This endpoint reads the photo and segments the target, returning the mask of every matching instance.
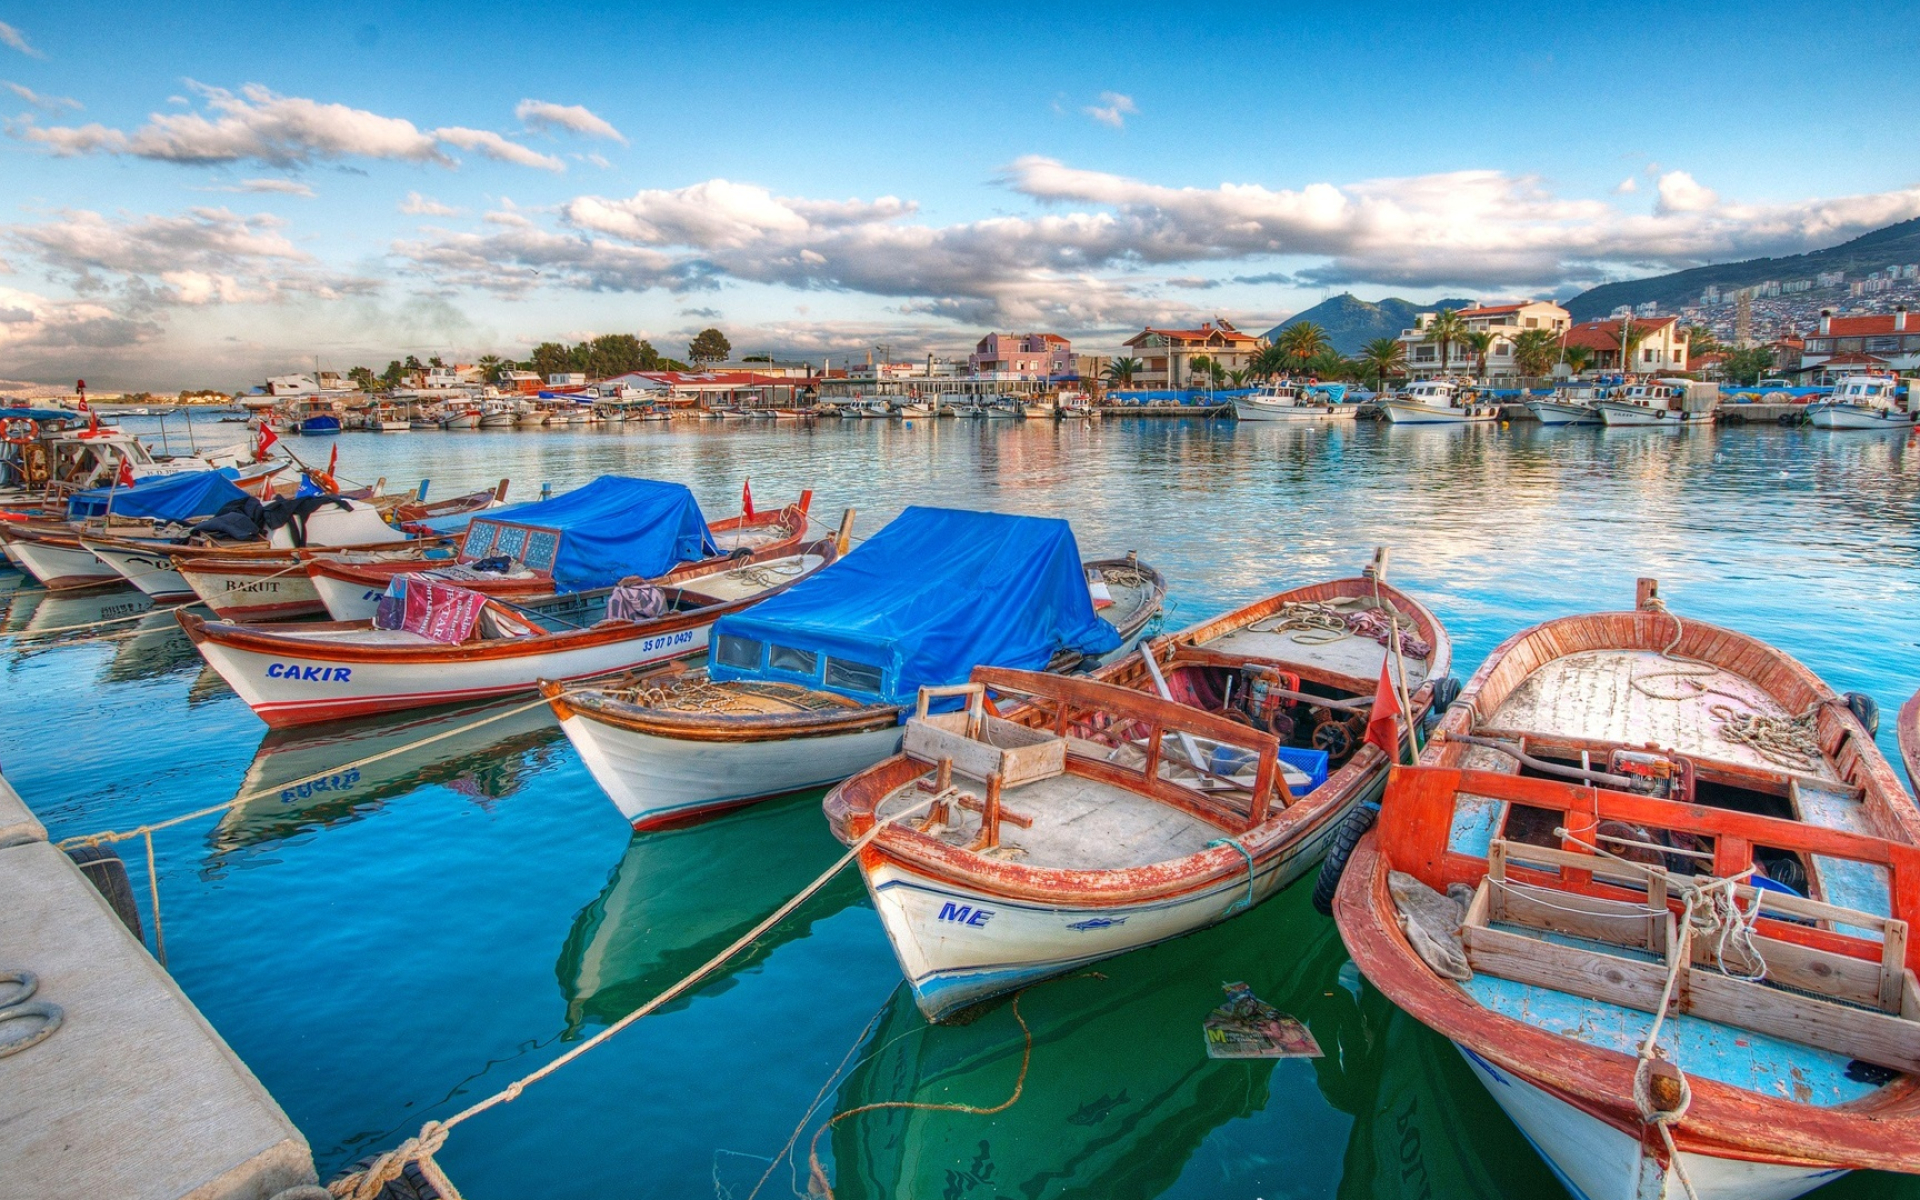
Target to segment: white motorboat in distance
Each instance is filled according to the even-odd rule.
[[[1908,410],[1900,409],[1897,396],[1898,380],[1890,376],[1864,375],[1841,379],[1828,399],[1808,405],[1807,422],[1817,428],[1836,430],[1911,430],[1915,424],[1912,385],[1909,384]]]
[[[1597,425],[1603,423],[1594,405],[1608,395],[1608,389],[1592,385],[1573,385],[1557,388],[1552,396],[1529,399],[1524,405],[1540,424],[1551,426],[1576,425]]]
[[[1236,415],[1240,420],[1257,421],[1289,421],[1352,418],[1356,406],[1337,403],[1324,391],[1312,392],[1303,390],[1290,383],[1274,381],[1249,394],[1233,400]]]
[[[1477,394],[1452,381],[1435,379],[1413,382],[1399,395],[1376,402],[1385,419],[1394,424],[1459,424],[1493,422],[1499,418],[1500,405],[1478,400]]]
[[[1719,393],[1716,384],[1669,379],[1630,385],[1616,391],[1612,397],[1594,403],[1604,425],[1611,427],[1656,426],[1676,427],[1712,424]]]

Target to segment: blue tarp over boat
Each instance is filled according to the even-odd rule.
[[[963,683],[976,665],[1040,670],[1062,649],[1097,657],[1119,647],[1119,634],[1094,610],[1074,533],[1064,520],[912,507],[843,560],[746,612],[725,617],[715,625],[710,670],[715,679],[757,679],[807,683],[857,698],[904,705],[915,700],[919,687]]]
[[[133,485],[114,488],[98,488],[76,493],[69,501],[68,516],[74,520],[103,516],[110,510],[114,516],[184,522],[212,516],[230,501],[246,498],[246,494],[234,483],[232,472],[213,470],[164,474],[140,480]]]
[[[615,476],[604,476],[555,498],[426,522],[430,526],[446,532],[467,528],[462,557],[504,554],[552,572],[557,589],[564,592],[611,586],[626,576],[660,577],[681,563],[697,561],[719,553],[696,500],[684,485]],[[557,546],[550,540],[499,527],[503,523],[559,532]]]

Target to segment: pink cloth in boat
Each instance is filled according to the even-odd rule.
[[[382,597],[374,622],[376,627],[405,630],[445,644],[459,644],[468,640],[474,633],[487,599],[484,595],[415,573],[397,575],[389,584],[386,595]]]

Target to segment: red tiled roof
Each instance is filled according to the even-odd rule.
[[[1881,335],[1907,332],[1920,333],[1920,313],[1908,313],[1905,329],[1896,329],[1895,324],[1899,314],[1880,314],[1853,316],[1836,316],[1831,318],[1827,330],[1813,336],[1828,336],[1832,337]]]
[[[1150,335],[1158,334],[1171,338],[1194,341],[1201,341],[1217,336],[1234,343],[1257,343],[1257,338],[1234,329],[1206,326],[1198,329],[1185,330],[1148,327],[1123,344],[1132,345]]]
[[[1858,365],[1883,366],[1887,364],[1887,359],[1875,355],[1857,352],[1849,352],[1824,359],[1818,366],[1827,367],[1838,365]]]
[[[1565,344],[1571,346],[1584,346],[1593,350],[1616,351],[1620,349],[1620,319],[1584,322],[1571,327],[1564,336]],[[1677,323],[1677,318],[1669,316],[1657,318],[1636,318],[1633,322],[1635,328],[1651,334],[1669,325]]]
[[[1515,312],[1525,306],[1521,303],[1494,305],[1458,310],[1458,315],[1465,318]]]

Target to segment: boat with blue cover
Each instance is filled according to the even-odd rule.
[[[757,610],[717,623],[708,667],[675,667],[570,688],[552,683],[542,689],[594,777],[635,828],[652,828],[776,795],[833,783],[897,751],[902,718],[923,686],[960,683],[978,663],[1058,670],[1089,668],[1126,651],[1161,607],[1166,585],[1155,571],[1132,558],[1082,562],[1071,528],[1062,520],[912,507],[832,568]]]
[[[1326,865],[1338,881],[1334,916],[1357,966],[1394,1004],[1452,1041],[1480,1080],[1575,1197],[1793,1198],[1857,1168],[1920,1174],[1920,951],[1908,934],[1920,910],[1920,813],[1875,745],[1876,709],[1864,696],[1840,696],[1797,661],[1758,640],[1671,614],[1645,579],[1634,611],[1559,618],[1521,632],[1496,649],[1445,715],[1416,767],[1395,768],[1374,828],[1354,817],[1351,854]]]
[[[1350,811],[1377,798],[1404,727],[1376,709],[1383,694],[1416,725],[1452,688],[1448,634],[1425,606],[1384,582],[1384,554],[1366,575],[1289,589],[1150,644],[1082,680],[983,669],[975,672],[968,713],[930,713],[926,693],[899,753],[829,792],[824,805],[834,833],[850,844],[891,818],[858,859],[873,902],[922,1013],[939,1021],[993,996],[1234,917],[1278,893],[1319,861]],[[999,696],[998,715],[985,712],[985,688]]]

